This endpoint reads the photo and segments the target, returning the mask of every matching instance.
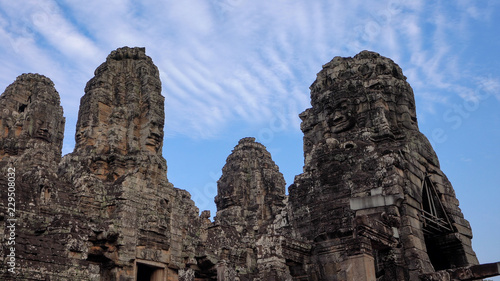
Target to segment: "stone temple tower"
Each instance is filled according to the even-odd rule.
[[[297,177],[290,189],[291,224],[299,236],[314,242],[311,254],[312,267],[307,270],[314,280],[419,280],[421,274],[448,269],[476,265],[478,261],[471,247],[472,232],[460,209],[452,186],[440,168],[438,159],[428,140],[418,129],[413,92],[399,66],[389,59],[372,52],[364,51],[352,58],[336,57],[324,66],[311,87],[311,107],[300,115],[302,121],[301,128],[304,133],[304,172]]]
[[[352,58],[337,57],[323,66],[311,88],[311,107],[300,115],[304,137],[304,172],[296,177],[287,194],[284,177],[266,148],[251,137],[241,139],[227,159],[218,182],[217,213],[212,223],[209,211],[199,212],[187,191],[175,187],[167,178],[167,163],[162,154],[165,116],[159,71],[143,48],[123,47],[111,52],[87,84],[79,109],[74,152],[61,156],[65,121],[59,95],[50,79],[40,74],[22,74],[0,96],[0,272],[0,280],[171,281],[438,281],[469,281],[500,275],[500,263],[479,265],[471,246],[472,232],[460,209],[452,186],[440,169],[438,159],[429,142],[418,129],[413,92],[401,70],[393,61],[376,53],[364,51]],[[6,189],[15,187],[15,213]]]

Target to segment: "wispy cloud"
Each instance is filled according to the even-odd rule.
[[[446,103],[453,91],[470,87],[460,84],[462,55],[453,40],[471,29],[469,21],[483,18],[489,11],[475,2],[460,1],[454,9],[449,9],[449,4],[430,4],[424,1],[407,2],[391,0],[367,4],[361,1],[294,1],[200,0],[178,1],[144,1],[137,3],[128,0],[88,1],[65,0],[61,1],[42,0],[1,2],[0,33],[3,64],[0,68],[0,80],[5,86],[24,70],[41,72],[52,78],[62,95],[69,126],[75,126],[79,98],[82,94],[85,83],[110,51],[121,46],[144,46],[159,68],[163,82],[163,93],[166,97],[166,131],[168,135],[183,134],[196,138],[214,136],[237,120],[252,126],[262,125],[279,112],[295,114],[308,106],[309,87],[322,65],[337,55],[354,55],[363,49],[372,49],[392,58],[401,65],[415,89],[416,95],[431,106],[437,103]],[[297,121],[289,122],[289,129],[296,129]],[[457,13],[462,16],[455,20]],[[454,30],[458,25],[462,30]]]
[[[75,63],[82,64],[90,59],[97,57],[102,51],[99,50],[90,39],[81,34],[71,23],[67,21],[61,11],[54,2],[46,1],[44,5],[48,6],[43,10],[39,10],[31,15],[34,29],[40,35],[54,48],[63,54],[69,59],[75,60]]]

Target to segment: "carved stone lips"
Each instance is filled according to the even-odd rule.
[[[333,121],[333,125],[335,126],[343,123],[345,123],[349,120],[343,115],[338,115],[340,116],[336,116]]]
[[[36,138],[44,140],[48,142],[50,138],[50,134],[48,130],[49,129],[44,128],[37,130]]]
[[[353,124],[353,120],[344,115],[337,115],[333,120],[331,124],[334,133],[338,133],[346,130],[350,128]]]
[[[152,145],[154,146],[161,142],[161,140],[162,140],[160,135],[156,133],[151,133],[146,141],[147,146],[148,145]]]

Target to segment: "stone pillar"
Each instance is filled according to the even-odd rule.
[[[342,267],[345,268],[346,273],[347,281],[376,281],[375,269],[374,264],[374,259],[371,255],[365,254],[358,254],[360,255],[349,256],[345,262],[344,260]]]

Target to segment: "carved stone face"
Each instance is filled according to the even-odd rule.
[[[51,115],[51,106],[45,103],[41,103],[35,107],[29,107],[33,109],[28,110],[24,113],[19,113],[14,111],[9,115],[2,119],[6,122],[2,122],[2,136],[6,138],[15,138],[24,137],[38,139],[47,142],[53,142],[52,136],[56,129],[56,117]]]
[[[59,100],[59,95],[55,89],[53,83],[46,77],[36,74],[23,74],[17,78],[15,82],[10,85],[2,95],[0,99],[0,139],[0,145],[6,155],[20,155],[26,152],[30,154],[27,158],[38,163],[36,164],[45,165],[59,158],[61,149],[64,130],[64,121],[63,112]]]
[[[391,126],[390,118],[388,118],[389,113],[389,109],[387,104],[384,100],[380,98],[373,104],[372,117],[375,132],[379,134],[390,134]]]
[[[75,140],[77,144],[84,143],[86,139],[86,138],[85,134],[83,130],[79,131],[78,130],[75,136]]]
[[[9,111],[8,109],[4,109],[1,113],[0,126],[1,131],[0,132],[0,137],[3,138],[7,138],[9,134],[9,132],[13,126],[12,118],[9,113]]]
[[[372,104],[371,108],[371,112],[372,128],[373,132],[372,139],[375,140],[379,140],[389,138],[393,139],[402,137],[401,133],[401,129],[398,123],[396,110],[390,108],[389,104],[379,95]]]
[[[334,111],[333,116],[329,121],[329,125],[331,129],[332,133],[340,133],[348,130],[354,127],[355,123],[354,111],[354,107],[350,101],[346,100],[342,100],[337,103],[334,107]]]
[[[149,123],[149,134],[147,138],[146,137],[146,142],[145,144],[147,149],[152,152],[154,153],[158,152],[162,144],[163,140],[162,126],[161,122],[155,121],[153,121]]]
[[[51,142],[53,127],[53,122],[47,112],[40,108],[40,110],[36,110],[33,117],[30,117],[29,129],[31,129],[30,135],[35,138],[40,139],[47,142]],[[38,118],[33,118],[36,116]]]

